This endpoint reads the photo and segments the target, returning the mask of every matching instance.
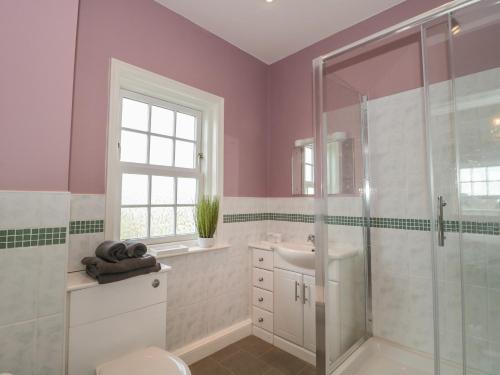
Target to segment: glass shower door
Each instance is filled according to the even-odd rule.
[[[363,96],[334,73],[335,69],[334,62],[322,63],[315,69],[321,69],[321,87],[315,87],[322,99],[316,109],[316,116],[321,120],[316,122],[316,173],[319,177],[316,182],[317,200],[316,235],[319,261],[316,268],[316,288],[318,296],[316,308],[318,322],[325,321],[324,328],[318,323],[317,338],[317,373],[330,373],[370,335],[370,313],[369,236],[369,227],[363,224],[368,222],[368,206],[363,187],[369,182],[365,173],[364,151],[366,147],[366,101]]]
[[[423,56],[426,93],[430,180],[433,208],[434,257],[436,354],[438,358],[436,372],[443,374],[485,374],[492,375],[500,373],[500,141],[500,51],[498,47],[500,39],[500,1],[483,1],[458,10],[425,25],[422,29]]]

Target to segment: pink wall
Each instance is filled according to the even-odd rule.
[[[75,84],[75,102],[71,151],[70,190],[75,193],[105,193],[105,171],[109,62],[113,57],[215,94],[225,98],[225,175],[224,192],[226,196],[265,196],[267,184],[266,166],[267,156],[265,141],[267,133],[267,86],[268,68],[265,64],[151,0],[86,0],[81,2]]]
[[[78,0],[1,0],[0,5],[0,134],[0,190],[58,190],[67,191],[71,124],[71,115],[76,25],[78,6]]]
[[[272,197],[291,195],[291,175],[290,160],[294,139],[311,137],[313,133],[312,118],[313,99],[312,94],[312,63],[313,59],[385,28],[438,6],[447,1],[441,0],[409,0],[401,4],[319,42],[270,66],[269,91],[269,127],[268,147],[269,151],[268,166],[268,195]],[[410,38],[407,43],[387,51],[384,55],[371,62],[369,67],[354,66],[344,73],[358,78],[354,81],[362,85],[370,84],[372,91],[368,93],[371,97],[387,95],[394,90],[409,89],[419,84],[421,79],[420,74],[408,75],[408,68],[402,69],[398,64],[387,70],[387,63],[397,58],[399,63],[403,60],[414,66],[419,56],[416,41]]]

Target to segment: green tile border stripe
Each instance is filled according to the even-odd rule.
[[[359,226],[365,226],[369,222],[370,227],[377,228],[384,228],[423,231],[430,231],[431,227],[431,221],[427,219],[387,218],[375,217],[369,219],[361,217],[351,216],[327,216],[326,223],[332,225]],[[235,223],[267,220],[280,221],[310,223],[314,223],[314,215],[300,214],[274,213],[251,213],[247,214],[227,214],[223,215],[223,223]],[[462,233],[496,235],[500,235],[500,222],[461,221]],[[460,231],[460,221],[449,220],[444,222],[446,232],[454,232],[456,233]]]
[[[52,228],[38,228],[16,229],[8,229],[0,230],[0,249],[6,249],[24,247],[42,246],[62,244],[66,243],[67,231],[67,227],[54,227]]]
[[[104,232],[104,220],[79,220],[77,221],[70,221],[69,228],[69,234],[80,234],[99,233]]]

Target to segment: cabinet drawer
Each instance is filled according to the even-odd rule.
[[[265,310],[272,312],[273,310],[273,293],[259,288],[254,287],[253,290],[253,305]]]
[[[253,285],[266,290],[273,291],[273,272],[271,271],[261,269],[253,267]]]
[[[271,251],[262,250],[258,249],[253,249],[253,266],[256,267],[265,269],[269,270],[273,270],[273,252]]]
[[[273,314],[267,311],[261,309],[257,307],[253,307],[253,312],[252,317],[254,325],[266,330],[266,331],[273,332]]]

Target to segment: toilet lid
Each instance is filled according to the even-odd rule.
[[[97,375],[135,375],[139,374],[144,375],[190,375],[190,371],[187,365],[181,359],[166,351],[156,347],[149,347],[149,348],[137,351],[101,365],[97,367],[96,371]]]

